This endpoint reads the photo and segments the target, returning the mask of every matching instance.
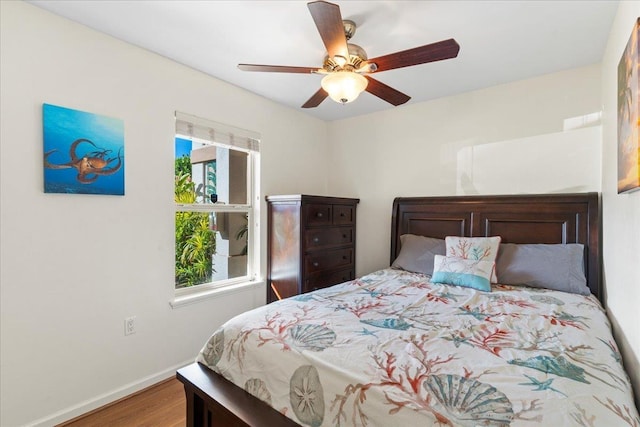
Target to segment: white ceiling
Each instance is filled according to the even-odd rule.
[[[406,105],[571,68],[600,62],[619,1],[536,0],[528,1],[352,1],[338,1],[343,19],[354,20],[359,27],[351,41],[365,49],[370,58],[454,37],[461,47],[458,58],[378,73],[374,77],[412,97]],[[245,72],[237,69],[238,63],[321,67],[325,51],[305,1],[169,1],[37,0],[30,3],[169,58],[277,102],[326,120],[335,120],[398,107],[393,106],[366,92],[354,102],[343,106],[327,98],[318,108],[301,110],[300,106],[320,87],[321,75]]]

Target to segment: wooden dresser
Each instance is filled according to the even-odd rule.
[[[266,197],[268,207],[267,302],[288,297],[354,279],[355,273],[356,207],[359,199],[303,195],[279,195]]]

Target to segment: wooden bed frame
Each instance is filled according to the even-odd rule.
[[[440,238],[450,235],[469,236],[501,236],[503,243],[582,243],[585,247],[585,268],[587,283],[593,294],[602,300],[601,277],[600,214],[599,193],[594,193],[572,194],[437,197],[418,197],[396,198],[393,204],[391,242],[391,262],[397,257],[400,247],[400,235],[408,233]],[[184,384],[187,401],[187,426],[227,427],[240,426],[298,426],[295,422],[204,366],[194,363],[177,371],[177,378]]]

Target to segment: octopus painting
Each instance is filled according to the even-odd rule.
[[[43,173],[45,193],[112,195],[124,195],[125,189],[124,120],[116,118],[49,104],[43,104]]]
[[[116,157],[107,157],[113,150],[101,149],[88,139],[81,138],[76,140],[71,145],[69,151],[70,161],[62,164],[54,164],[49,162],[49,156],[59,150],[55,149],[44,153],[44,167],[50,169],[64,169],[75,168],[78,173],[76,178],[79,183],[84,184],[90,184],[96,181],[100,176],[111,175],[119,171],[122,166],[122,157],[120,149]],[[80,157],[77,154],[77,148],[81,143],[90,144],[97,150],[88,153]],[[117,162],[111,166],[109,165],[114,162]]]

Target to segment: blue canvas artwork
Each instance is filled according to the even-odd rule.
[[[124,195],[124,122],[120,119],[85,112],[43,103],[44,169],[44,193],[58,193]]]

